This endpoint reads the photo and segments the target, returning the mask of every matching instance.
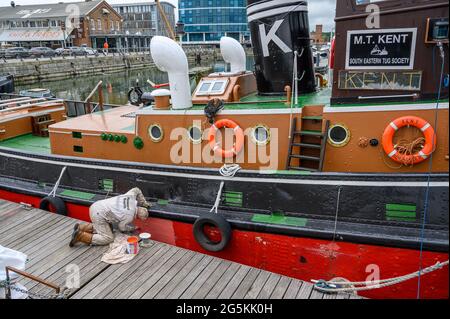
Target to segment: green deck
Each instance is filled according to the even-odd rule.
[[[0,142],[0,147],[4,147],[8,148],[21,150],[28,151],[36,153],[45,154],[50,154],[51,152],[50,142],[49,138],[33,136],[32,134],[28,134],[5,140]]]
[[[283,102],[287,98],[284,96],[260,96],[255,93],[246,97],[242,98],[239,103],[227,103],[224,109],[233,110],[258,109],[271,109],[290,108],[292,105]],[[298,106],[302,107],[310,105],[322,105],[329,106],[330,102],[331,94],[331,88],[326,88],[317,92],[308,94],[300,95],[298,98]],[[204,105],[195,105],[193,110],[202,110],[204,107]]]

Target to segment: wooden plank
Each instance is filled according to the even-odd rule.
[[[14,235],[10,236],[5,241],[5,245],[9,245],[17,250],[24,249],[31,246],[36,247],[36,243],[42,241],[43,239],[50,238],[49,232],[53,231],[55,228],[60,229],[62,224],[67,224],[70,222],[66,220],[57,219],[53,218],[47,215],[45,220],[40,220],[37,224],[31,223],[31,227],[25,227],[21,230],[16,231]]]
[[[270,275],[270,273],[262,270],[259,274],[256,279],[247,293],[244,297],[244,299],[256,299],[259,294],[264,286]]]
[[[224,260],[223,259],[215,270],[206,280],[200,288],[194,294],[192,298],[195,299],[205,299],[208,294],[217,284],[217,283],[220,279],[231,266],[234,263]]]
[[[185,251],[184,256],[178,260],[175,264],[168,268],[168,269],[165,273],[141,298],[146,299],[153,299],[167,284],[173,277],[180,272],[188,265],[190,265],[191,260],[195,264],[197,264],[202,255],[195,253],[191,251]]]
[[[26,223],[27,223],[33,220],[31,219],[36,219],[36,214],[34,214],[35,210],[28,210],[30,211],[21,210],[20,213],[15,214],[8,220],[0,221],[1,228],[0,229],[0,235],[2,236],[10,232],[15,229],[16,230],[21,230],[19,229],[21,228],[17,226],[22,226]]]
[[[182,295],[187,288],[197,277],[202,270],[211,262],[212,258],[213,257],[197,253],[188,264],[170,280],[167,284],[155,297],[155,299],[175,299]],[[199,257],[197,260],[197,256]]]
[[[210,264],[207,265],[207,266],[191,284],[183,293],[179,298],[184,299],[193,299],[194,296],[197,292],[205,283],[208,278],[216,271],[218,267],[222,262],[222,260],[214,257]]]
[[[125,264],[112,265],[104,272],[96,278],[101,280],[99,284],[86,295],[87,298],[93,298],[98,299],[105,298],[111,291],[115,290],[120,283],[126,281],[130,275],[138,269],[153,255],[163,246],[160,245],[154,245],[147,249],[141,250],[139,254],[132,260]]]
[[[28,232],[33,231],[42,224],[52,220],[51,216],[45,214],[39,216],[34,220],[16,225],[14,228],[9,229],[7,233],[1,235],[1,240],[5,245],[9,245],[19,238],[25,236]]]
[[[283,299],[295,299],[303,283],[299,280],[295,279],[292,279],[286,292],[284,296],[283,295]]]
[[[231,264],[215,284],[205,297],[205,299],[217,299],[220,294],[239,269],[240,265],[235,263],[231,263]]]
[[[143,277],[149,277],[159,269],[166,259],[167,260],[174,255],[177,250],[175,247],[169,245],[163,244],[158,244],[162,247],[152,256],[138,269],[129,276],[126,280],[121,283],[105,297],[110,298],[114,298],[123,299],[127,298],[136,290],[141,286],[141,282]]]
[[[313,289],[313,285],[306,282],[303,282],[303,283],[297,295],[296,299],[309,299],[310,296]]]
[[[309,299],[323,299],[324,295],[325,294],[313,288],[309,297]]]
[[[8,221],[15,220],[19,218],[19,217],[23,217],[27,215],[26,212],[25,208],[15,203],[3,203],[0,207],[0,222],[4,227],[1,228],[7,227],[7,225]]]
[[[261,290],[258,296],[257,295],[257,299],[269,299],[270,295],[271,295],[277,284],[280,279],[280,276],[276,274],[272,273],[271,273],[268,279]]]
[[[282,276],[279,281],[270,297],[270,299],[283,299],[283,297],[287,290],[292,280],[293,279],[283,276]]]
[[[154,273],[149,277],[145,276],[142,278],[140,278],[142,284],[127,298],[142,298],[150,288],[152,288],[172,267],[174,265],[184,256],[186,255],[187,251],[183,250],[175,249],[175,253],[166,260],[164,260]]]
[[[250,270],[250,267],[242,265],[239,269],[224,289],[223,289],[218,298],[221,299],[230,299]]]
[[[78,267],[80,276],[80,286],[82,286],[88,282],[94,276],[96,276],[101,269],[108,266],[100,261],[103,251],[99,249],[93,249],[86,253],[81,255],[72,261],[68,261],[65,265],[49,276],[45,279],[56,284],[62,287],[65,285],[69,275],[66,271],[66,267],[69,265],[73,265]],[[40,292],[44,288],[40,285],[36,284],[30,288],[34,291]],[[79,288],[72,290],[73,294]],[[101,265],[101,267],[97,266]]]
[[[232,294],[231,299],[243,299],[246,294],[248,293],[259,274],[262,271],[256,268],[251,268],[250,270],[237,288],[233,295]]]

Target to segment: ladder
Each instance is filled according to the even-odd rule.
[[[330,121],[325,121],[325,130],[303,130],[304,124],[310,122],[323,126],[323,116],[301,116],[301,129],[298,131],[297,124],[297,119],[295,116],[292,121],[292,131],[290,139],[287,162],[286,166],[286,170],[306,171],[319,172],[323,170],[324,160]],[[299,161],[299,165],[294,165],[291,163],[295,160]],[[297,153],[293,151],[297,149]]]

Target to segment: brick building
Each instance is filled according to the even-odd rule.
[[[0,7],[0,43],[8,43],[22,47],[45,46],[55,48],[65,46],[76,46],[85,45],[95,47],[102,47],[106,39],[110,48],[121,48],[123,38],[122,18],[105,0],[87,0],[82,2],[31,5]]]

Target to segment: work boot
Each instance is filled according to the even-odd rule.
[[[78,242],[80,242],[89,245],[93,242],[92,241],[93,234],[81,231],[80,229],[73,231],[71,242],[70,240],[69,246],[72,247]]]
[[[79,230],[83,232],[92,233],[94,232],[93,224],[80,224],[78,223],[74,225],[74,229],[72,230],[76,231]]]

